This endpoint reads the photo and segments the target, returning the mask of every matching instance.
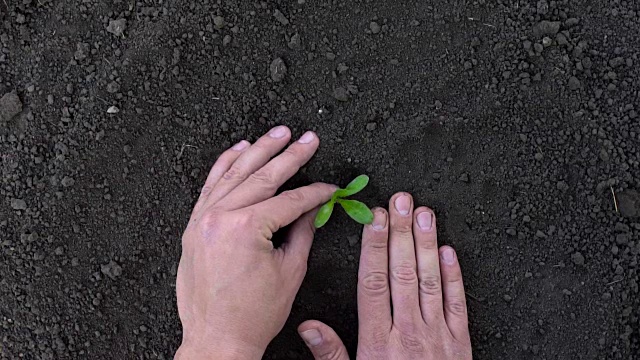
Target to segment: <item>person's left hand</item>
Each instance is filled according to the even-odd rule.
[[[179,315],[183,326],[183,340],[175,359],[217,358],[222,359],[260,359],[269,343],[283,327],[307,269],[307,261],[315,230],[313,223],[317,207],[330,199],[336,187],[319,183],[274,195],[279,187],[292,176],[313,156],[319,145],[319,138],[312,132],[307,132],[300,139],[274,158],[289,142],[291,135],[289,128],[279,125],[252,145],[244,140],[222,154],[211,170],[182,239],[182,255],[178,270],[176,289]],[[276,250],[270,240],[279,228],[292,224],[283,245]]]

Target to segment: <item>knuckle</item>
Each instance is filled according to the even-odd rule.
[[[448,297],[445,302],[445,305],[449,313],[453,314],[453,315],[461,317],[465,317],[467,312],[466,303],[465,299],[457,296],[452,297]]]
[[[402,263],[395,266],[391,269],[392,278],[400,284],[405,285],[412,285],[416,283],[418,279],[416,269],[413,264],[406,263]]]
[[[305,195],[300,191],[290,190],[282,193],[281,195],[285,198],[294,202],[303,202],[305,199]]]
[[[236,166],[232,166],[231,168],[224,173],[223,178],[224,180],[231,181],[236,181],[241,180],[246,178],[246,174],[243,170]]]
[[[371,296],[380,296],[386,294],[389,288],[388,279],[388,275],[383,272],[369,272],[363,276],[359,279],[360,287],[365,294]]]
[[[206,185],[201,189],[201,195],[206,195],[210,193],[213,188],[212,186]]]
[[[413,236],[413,225],[411,221],[404,221],[407,219],[402,219],[398,221],[397,221],[393,224],[392,225],[392,231],[400,235],[405,236]]]
[[[405,334],[401,334],[400,338],[400,342],[401,346],[405,352],[413,355],[418,354],[422,354],[426,353],[425,345],[421,338],[415,335],[411,334]]]
[[[432,296],[441,296],[442,287],[441,286],[441,280],[440,276],[431,274],[429,275],[425,275],[420,277],[419,287],[420,293],[425,295]]]
[[[387,350],[389,342],[389,329],[385,327],[375,327],[374,329],[370,329],[366,334],[367,335],[361,334],[358,337],[358,343],[363,345],[363,353],[367,353],[371,355],[385,353]],[[367,359],[372,358],[377,358],[372,356],[364,356],[363,358]]]
[[[273,173],[267,170],[261,169],[252,174],[249,178],[249,181],[255,184],[258,184],[264,187],[271,188],[277,188],[277,181]]]
[[[252,228],[258,223],[258,215],[255,210],[249,209],[245,209],[238,213],[234,218],[233,224],[236,229],[241,229]]]
[[[418,245],[419,250],[430,251],[436,250],[438,249],[437,240],[436,236],[426,236],[420,241],[416,241],[417,247]]]
[[[324,349],[324,351],[320,352],[318,359],[323,360],[338,360],[342,358],[343,352],[341,348],[339,347],[334,347],[336,346],[327,349]]]
[[[388,250],[388,244],[385,235],[379,234],[382,236],[374,236],[367,239],[363,239],[363,248],[366,248],[368,252],[382,253],[386,254]]]
[[[221,218],[221,214],[217,212],[207,212],[203,214],[198,223],[198,227],[201,233],[206,236],[214,234],[221,232],[224,222]]]

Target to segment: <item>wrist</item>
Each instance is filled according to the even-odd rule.
[[[261,349],[251,345],[238,343],[228,339],[218,341],[213,339],[203,338],[204,339],[183,338],[183,341],[175,355],[174,360],[227,360],[260,360],[264,353],[265,349]]]

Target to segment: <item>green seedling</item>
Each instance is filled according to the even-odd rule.
[[[372,223],[374,217],[372,212],[364,203],[354,200],[344,199],[363,190],[367,185],[369,181],[369,177],[365,175],[360,175],[348,184],[346,188],[336,190],[331,199],[321,207],[315,219],[314,224],[317,229],[325,225],[328,221],[333,211],[336,202],[342,206],[342,207],[351,218],[357,222],[364,225]]]

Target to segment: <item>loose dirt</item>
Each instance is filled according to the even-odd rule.
[[[396,190],[414,193],[416,203],[433,206],[439,218],[440,242],[457,248],[465,275],[475,359],[632,359],[640,357],[639,293],[640,211],[640,125],[637,106],[640,87],[640,2],[619,0],[523,0],[381,1],[366,0],[226,1],[100,1],[8,0],[0,3],[0,358],[170,359],[182,338],[174,294],[181,233],[208,170],[221,150],[242,139],[254,140],[276,123],[289,125],[296,136],[314,129],[323,141],[319,153],[289,186],[320,180],[343,185],[358,174],[369,174],[372,184],[358,198],[372,206],[383,205]],[[317,318],[335,327],[353,355],[357,341],[356,290],[360,227],[339,212],[316,236],[307,277],[285,328],[268,349],[265,359],[294,359],[311,357],[294,330],[302,320]]]

